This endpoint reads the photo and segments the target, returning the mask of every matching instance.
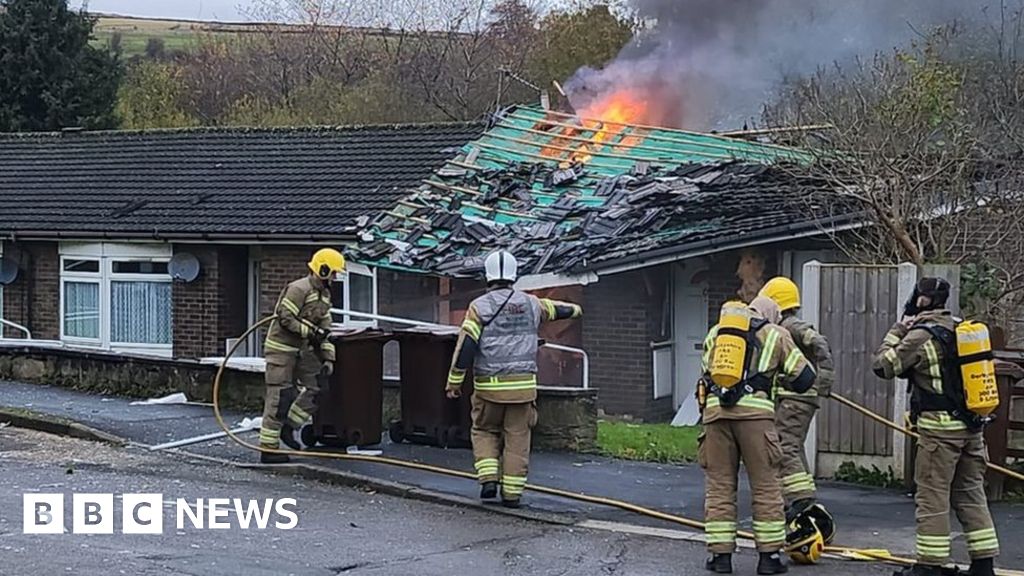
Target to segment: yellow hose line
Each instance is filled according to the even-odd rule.
[[[214,380],[212,393],[214,414],[219,425],[231,440],[243,447],[259,452],[305,457],[366,462],[412,469],[476,481],[476,474],[416,462],[384,457],[328,452],[302,452],[278,449],[266,449],[247,442],[231,431],[224,420],[220,408],[219,395],[222,376],[229,360],[241,344],[254,332],[274,320],[277,316],[270,316],[256,323],[237,339],[220,364]],[[526,484],[526,490],[592,504],[607,506],[703,531],[704,523],[684,517],[667,513],[619,500],[571,492],[559,489],[531,484]],[[824,551],[841,555],[857,555],[878,561],[902,565],[913,565],[915,560],[890,555],[874,550],[866,550],[837,546],[828,546]],[[739,530],[736,536],[749,540],[754,540],[754,534]],[[1024,576],[1021,572],[997,571],[1002,576]],[[877,419],[885,420],[865,409],[861,409]],[[840,398],[840,402],[851,402]],[[842,397],[832,394],[837,399]]]
[[[830,397],[836,400],[842,404],[858,412],[883,425],[900,432],[915,439],[919,439],[919,434],[886,418],[879,415],[855,402],[848,399],[836,393],[832,393]],[[988,468],[1015,479],[1024,481],[1024,475],[1015,471],[987,461]]]

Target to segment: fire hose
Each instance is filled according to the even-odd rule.
[[[473,473],[416,462],[380,456],[327,452],[298,451],[287,449],[268,449],[248,442],[236,434],[226,423],[220,408],[220,388],[224,370],[237,349],[252,333],[276,319],[276,315],[267,317],[248,328],[233,344],[220,364],[213,382],[212,401],[215,416],[218,424],[229,438],[240,446],[254,451],[293,456],[364,462],[399,467],[476,481],[478,477]],[[528,483],[526,489],[534,492],[573,500],[590,504],[606,506],[681,525],[696,530],[703,531],[705,527],[703,522],[672,514],[620,500],[584,494]],[[886,550],[871,550],[840,546],[827,546],[824,551],[839,558],[878,561],[900,565],[913,565],[915,560],[891,555]],[[834,398],[876,420],[909,434],[913,433],[834,393]],[[1005,576],[1024,576],[1022,572],[998,569],[996,573]],[[738,531],[736,536],[748,540],[754,540],[754,534],[744,531]],[[1017,476],[1011,471],[995,467]]]

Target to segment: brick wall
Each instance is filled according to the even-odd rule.
[[[174,284],[172,290],[172,319],[174,355],[179,358],[194,358],[223,355],[225,338],[238,336],[245,330],[247,322],[247,277],[248,261],[247,248],[239,246],[204,245],[174,245],[175,253],[187,252],[196,256],[201,266],[201,274],[194,282]]]
[[[32,331],[34,338],[56,340],[60,336],[59,317],[60,295],[58,245],[54,242],[32,242],[18,243],[6,242],[4,248],[4,257],[20,260],[21,268],[17,280],[11,284],[3,287],[3,318],[24,325]],[[24,337],[21,332],[8,328],[4,330],[4,337],[17,338]]]
[[[310,274],[307,264],[317,248],[304,246],[270,246],[261,248],[260,257],[260,316],[265,317],[273,314],[274,308],[282,290],[291,282]]]
[[[668,266],[601,277],[600,282],[584,287],[583,347],[591,357],[590,376],[592,386],[598,388],[599,407],[609,414],[626,414],[646,420],[661,420],[672,414],[672,398],[654,400],[653,395],[653,369],[650,343],[669,338],[671,321],[665,321],[665,297],[670,285]]]

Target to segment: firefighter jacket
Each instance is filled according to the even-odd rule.
[[[946,384],[943,380],[943,366],[944,356],[942,345],[925,329],[912,329],[903,323],[897,323],[889,330],[874,357],[873,370],[879,376],[886,379],[907,378],[911,387],[912,401],[917,390],[941,395]],[[966,424],[945,411],[926,411],[917,416],[917,425],[920,429],[960,438],[968,429]],[[921,312],[911,326],[937,325],[950,330],[955,330],[957,322],[950,311],[945,309]]]
[[[265,355],[282,354],[296,355],[305,352],[316,352],[322,362],[335,362],[335,347],[330,341],[314,342],[317,328],[330,329],[332,322],[330,311],[331,307],[331,296],[329,287],[320,279],[311,275],[291,283],[284,289],[279,297],[275,310],[277,317],[271,324],[264,343]],[[312,350],[315,343],[319,348]]]
[[[481,399],[497,403],[512,403],[531,402],[536,399],[538,334],[540,323],[580,317],[583,311],[578,305],[543,299],[509,288],[497,288],[474,300],[468,308],[453,358],[447,385],[449,389],[458,389],[463,384],[468,367],[473,366],[475,392]]]
[[[816,374],[815,382],[811,389],[802,394],[783,389],[778,390],[779,397],[785,399],[795,399],[810,403],[817,404],[817,396],[828,396],[834,381],[834,364],[831,351],[827,339],[816,330],[811,324],[800,319],[794,314],[783,315],[781,326],[788,331],[797,346],[814,367]]]
[[[762,375],[772,384],[772,393],[757,391],[745,395],[732,407],[722,407],[719,398],[711,393],[707,395],[702,417],[702,423],[707,424],[719,419],[740,420],[775,419],[774,390],[779,387],[786,389],[807,389],[815,377],[813,369],[806,358],[794,342],[788,331],[777,325],[766,322],[755,334],[760,347],[760,353],[752,361],[755,365],[749,368],[750,372]],[[702,371],[707,378],[711,358],[718,329],[717,324],[709,333],[704,342],[702,361]]]

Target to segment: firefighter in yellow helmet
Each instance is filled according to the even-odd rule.
[[[809,467],[805,451],[806,438],[819,404],[818,396],[828,397],[834,380],[834,364],[828,340],[810,324],[799,318],[798,313],[801,305],[799,289],[791,279],[779,276],[769,280],[761,290],[759,295],[771,299],[779,306],[782,316],[780,325],[787,330],[798,347],[815,368],[816,378],[813,386],[804,393],[780,390],[777,397],[776,416],[776,425],[784,452],[781,474],[784,495],[787,505],[787,524],[791,524],[800,516],[808,513],[821,515],[820,519],[828,522],[819,522],[826,531],[823,535],[828,544],[834,536],[834,524],[823,507],[816,503],[816,488],[813,472]]]
[[[732,574],[731,556],[736,547],[738,474],[741,461],[746,467],[752,494],[753,526],[757,549],[760,554],[757,574],[780,574],[789,571],[781,555],[786,539],[784,504],[779,476],[782,449],[775,427],[775,404],[771,396],[777,385],[802,394],[812,386],[815,376],[814,371],[787,331],[778,326],[780,315],[778,306],[768,298],[758,297],[747,307],[735,302],[724,304],[720,321],[705,338],[702,364],[704,375],[699,383],[698,398],[704,398],[702,409],[703,433],[699,439],[698,460],[705,471],[705,526],[708,549],[711,554],[704,567],[710,572]],[[720,374],[725,371],[735,372],[729,382]],[[740,324],[732,322],[738,315],[744,319]]]
[[[335,347],[329,340],[331,325],[331,282],[342,279],[346,268],[345,257],[335,249],[324,248],[314,254],[308,264],[310,274],[292,282],[280,293],[275,309],[276,318],[271,324],[264,341],[266,394],[260,438],[260,447],[277,450],[280,441],[297,450],[305,448],[300,430],[312,417],[316,410],[316,396],[320,389],[317,377],[329,377],[334,371]],[[286,455],[261,452],[261,462],[273,464],[289,462]]]

